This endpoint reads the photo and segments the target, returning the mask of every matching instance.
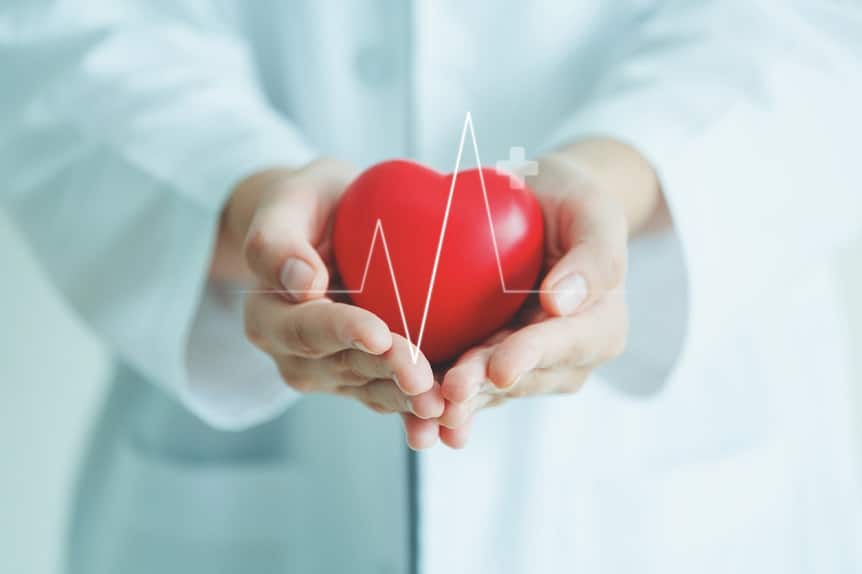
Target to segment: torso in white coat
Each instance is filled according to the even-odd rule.
[[[85,470],[70,557],[74,572],[151,572],[181,564],[183,571],[407,571],[413,550],[426,574],[697,572],[853,572],[857,515],[850,510],[857,488],[849,458],[845,350],[826,256],[843,231],[820,232],[834,217],[841,231],[851,224],[833,210],[850,192],[838,176],[829,186],[838,199],[831,210],[804,205],[808,184],[840,160],[796,146],[788,135],[787,118],[795,118],[794,131],[825,125],[839,138],[842,118],[805,118],[829,72],[799,62],[757,11],[744,4],[574,1],[505,2],[270,1],[145,5],[141,26],[181,31],[151,38],[195,49],[192,38],[227,37],[247,48],[266,100],[296,136],[296,149],[284,149],[285,162],[326,153],[365,166],[390,157],[409,157],[451,171],[465,114],[472,113],[483,164],[492,165],[520,145],[533,155],[567,140],[598,132],[635,143],[657,165],[675,220],[675,233],[638,240],[632,246],[628,293],[633,329],[628,352],[575,395],[518,400],[479,415],[467,450],[456,452],[440,447],[419,456],[418,508],[410,508],[406,455],[397,423],[336,399],[290,397],[278,418],[237,434],[212,430],[123,365]],[[223,357],[226,351],[209,335],[195,353]],[[218,76],[222,62],[202,49],[195,60]],[[410,549],[411,520],[418,528],[418,547]],[[800,22],[776,9],[791,31]]]

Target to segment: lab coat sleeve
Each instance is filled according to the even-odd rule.
[[[687,369],[710,352],[710,343],[721,333],[746,331],[746,316],[762,299],[828,264],[832,250],[857,230],[862,198],[853,166],[858,165],[858,134],[862,133],[860,53],[854,42],[862,23],[862,13],[845,3],[763,2],[721,0],[713,2],[661,2],[633,18],[631,36],[616,48],[600,84],[551,140],[553,146],[592,135],[616,137],[638,148],[656,168],[674,221],[674,238],[647,238],[632,243],[631,271],[627,287],[632,312],[630,346],[619,362],[611,363],[603,374],[621,387],[651,393],[673,379],[698,377]],[[684,273],[674,271],[660,242],[678,243]]]
[[[208,9],[180,10],[190,3],[105,2],[81,6],[71,2],[29,4],[15,1],[0,9],[0,65],[4,78],[0,99],[0,198],[57,289],[119,358],[168,390],[213,425],[226,428],[245,426],[272,415],[273,405],[286,398],[268,382],[257,405],[247,399],[237,413],[237,403],[214,398],[213,388],[192,384],[189,365],[207,363],[191,348],[197,362],[186,355],[195,322],[212,323],[211,305],[200,306],[222,207],[234,183],[257,170],[277,165],[299,165],[312,158],[312,151],[294,127],[268,105],[259,88],[251,58],[238,38]]]

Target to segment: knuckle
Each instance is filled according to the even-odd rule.
[[[350,350],[342,350],[331,356],[334,368],[338,375],[344,377],[349,377],[356,374],[354,370],[353,358]]]
[[[510,360],[506,357],[500,358],[495,355],[489,363],[487,371],[490,378],[495,384],[503,386],[507,388],[514,384],[517,388],[516,380],[518,373]]]
[[[300,249],[297,239],[289,235],[285,235],[283,226],[276,222],[271,224],[265,221],[258,221],[253,227],[243,244],[242,255],[249,268],[265,279],[278,282],[278,268],[291,253]]]
[[[243,255],[247,262],[254,268],[263,258],[269,243],[267,236],[262,229],[257,228],[250,233],[245,242],[243,248]]]
[[[286,331],[286,342],[289,348],[304,357],[316,359],[321,358],[326,354],[315,348],[311,341],[311,335],[305,322],[298,320],[293,320],[288,323]]]
[[[345,321],[341,333],[343,340],[352,342],[362,337],[363,333],[373,333],[379,330],[386,329],[385,324],[379,319],[362,310],[351,309],[351,320]]]
[[[406,340],[401,335],[396,335],[392,337],[392,344],[389,350],[379,356],[389,363],[392,367],[394,369],[402,367],[407,364],[410,359],[410,349]]]
[[[332,340],[348,344],[355,338],[354,328],[350,319],[350,316],[340,310],[337,316],[333,315],[327,322],[326,330],[327,334]]]

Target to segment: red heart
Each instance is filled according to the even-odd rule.
[[[398,160],[381,163],[368,169],[349,186],[339,203],[334,222],[334,251],[337,268],[353,302],[381,317],[394,332],[400,333],[419,346],[432,364],[449,360],[505,325],[515,314],[536,282],[543,256],[543,221],[540,207],[530,190],[513,188],[509,176],[487,169],[458,172],[453,188],[453,175],[443,175],[415,163]],[[432,274],[447,210],[447,201],[451,201],[439,255],[439,262],[432,282]],[[422,323],[429,289],[432,289],[424,331]],[[490,214],[499,255],[498,267],[489,219]],[[487,204],[482,192],[482,177],[487,191]],[[387,247],[391,268],[387,261]]]

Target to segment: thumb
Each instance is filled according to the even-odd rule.
[[[540,299],[543,309],[552,316],[572,315],[583,309],[587,308],[610,291],[622,288],[627,266],[627,226],[624,213],[612,199],[601,194],[573,198],[560,202],[559,208],[566,211],[559,220],[566,223],[555,230],[559,235],[556,239],[563,251],[563,256],[550,270],[542,283]]]
[[[329,272],[317,248],[326,238],[332,213],[340,194],[352,178],[352,170],[333,160],[323,160],[311,164],[294,175],[273,183],[255,211],[248,229],[244,246],[245,259],[251,270],[266,287],[280,292],[291,301],[300,302],[325,296],[329,281]]]

